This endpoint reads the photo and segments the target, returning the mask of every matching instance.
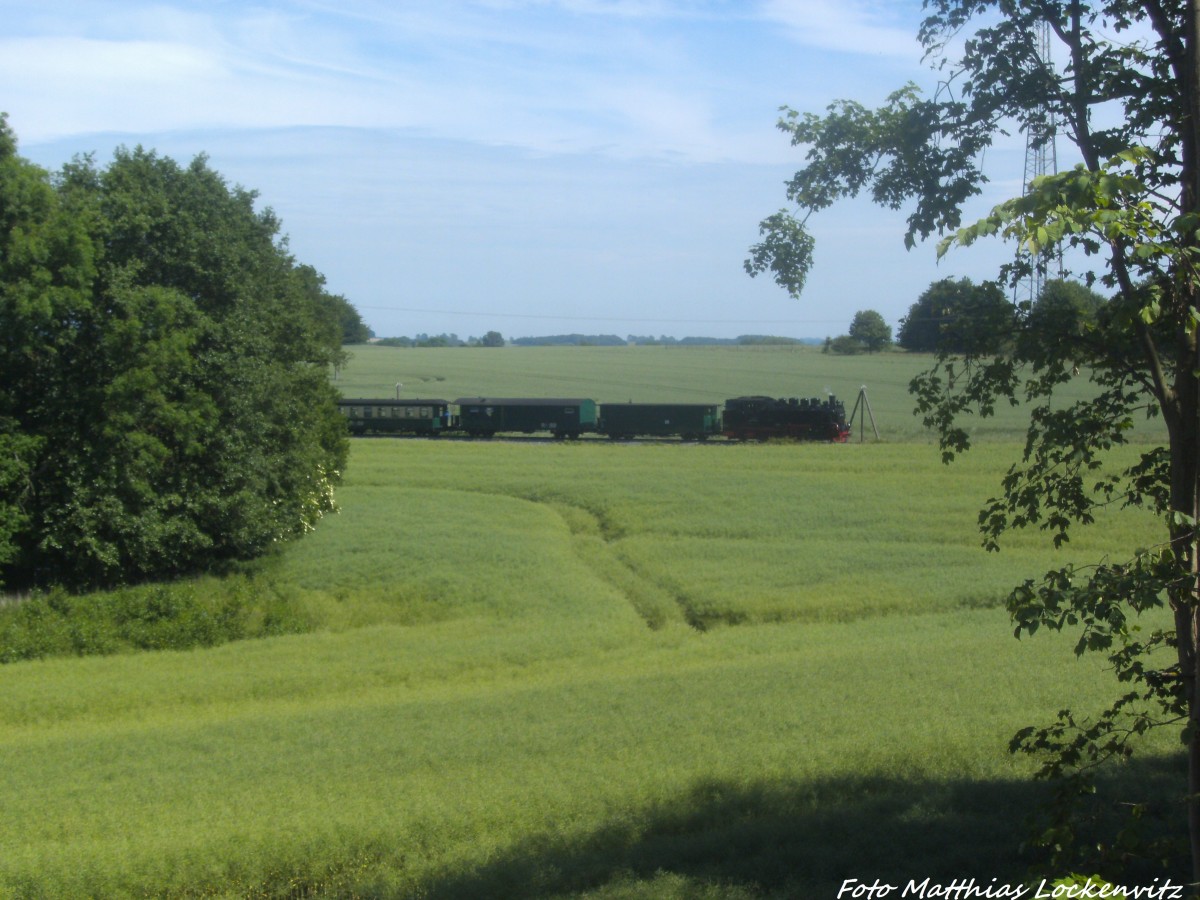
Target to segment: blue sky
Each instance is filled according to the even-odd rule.
[[[837,97],[875,104],[908,80],[933,84],[914,37],[921,17],[920,0],[276,0],[162,0],[44,0],[38,3],[0,1],[0,109],[8,112],[24,156],[51,169],[85,151],[104,163],[117,145],[143,145],[185,162],[201,152],[231,182],[255,189],[280,218],[297,260],[316,266],[380,336],[451,332],[467,338],[495,329],[508,337],[565,332],[729,336],[755,332],[814,338],[844,333],[857,309],[877,309],[893,326],[931,281],[944,277],[988,278],[1012,251],[1000,244],[956,251],[938,265],[932,243],[904,251],[902,214],[850,202],[813,219],[817,261],[804,297],[794,301],[766,278],[750,279],[741,268],[761,219],[785,205],[783,184],[803,158],[775,126],[781,105],[818,113]],[[990,185],[976,212],[1019,191],[1023,149],[1015,138],[988,155]]]

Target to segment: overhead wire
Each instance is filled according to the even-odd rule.
[[[690,324],[795,325],[838,324],[843,320],[837,319],[786,319],[774,320],[740,319],[658,318],[639,318],[608,316],[588,316],[529,313],[512,313],[488,311],[471,311],[354,304],[356,308],[362,310],[469,317],[485,317],[499,319],[526,319],[589,322],[605,322],[641,324],[670,324],[685,325]]]

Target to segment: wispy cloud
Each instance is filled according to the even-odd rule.
[[[794,41],[809,47],[856,55],[889,56],[911,61],[915,53],[913,19],[919,17],[920,4],[908,2],[883,2],[879,0],[763,0],[760,13],[767,20],[783,26]]]
[[[231,4],[187,7],[79,5],[75,19],[23,19],[28,35],[0,40],[0,80],[18,87],[4,101],[27,140],[44,140],[76,133],[213,127],[242,128],[306,125],[417,130],[429,134],[550,152],[606,152],[626,157],[644,156],[707,160],[736,157],[746,153],[747,143],[711,91],[747,94],[741,79],[752,76],[751,59],[714,59],[710,47],[693,45],[678,31],[679,22],[716,22],[739,28],[750,22],[742,4],[670,2],[663,0],[479,0],[475,2],[395,4],[366,0],[302,0],[269,8]]]
[[[561,330],[561,317],[724,321],[734,309],[752,332],[755,320],[838,321],[849,296],[895,320],[936,274],[904,254],[897,224],[894,259],[864,227],[881,228],[879,210],[822,216],[819,257],[803,312],[769,282],[747,280],[740,265],[760,219],[783,203],[783,182],[802,160],[774,126],[780,104],[816,111],[838,96],[873,101],[915,75],[920,53],[914,39],[920,0],[176,0],[0,0],[0,101],[25,151],[52,168],[80,150],[104,154],[118,143],[144,143],[180,159],[204,151],[227,178],[256,189],[281,214],[299,258],[315,265],[386,334],[447,329],[482,334],[501,312],[524,324],[532,313],[546,318],[529,330]],[[401,315],[401,309],[480,310],[471,323]],[[863,244],[872,245],[872,265],[860,264]]]

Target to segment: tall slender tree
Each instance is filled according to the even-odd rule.
[[[1077,652],[1106,653],[1123,687],[1114,705],[1093,719],[1065,712],[1055,724],[1023,730],[1014,740],[1014,749],[1044,754],[1043,772],[1078,782],[1102,759],[1131,754],[1136,735],[1163,724],[1178,726],[1188,753],[1186,785],[1181,785],[1195,882],[1200,883],[1200,347],[1200,18],[1196,0],[928,0],[918,39],[943,76],[933,97],[905,85],[875,111],[845,100],[820,115],[786,111],[779,125],[806,153],[806,163],[786,189],[798,209],[769,216],[746,264],[751,274],[770,271],[782,287],[798,295],[812,260],[807,216],[863,191],[882,205],[908,208],[906,243],[940,235],[939,253],[994,235],[1012,239],[1027,251],[1002,273],[1014,280],[1064,247],[1082,250],[1098,268],[1081,274],[1114,294],[1091,322],[1081,323],[1070,339],[1031,308],[1015,308],[1006,320],[1004,346],[978,343],[955,355],[945,353],[912,384],[919,412],[937,432],[947,461],[971,445],[959,418],[968,411],[988,416],[998,403],[1028,402],[1031,413],[1025,450],[979,518],[986,546],[994,548],[1009,529],[1036,525],[1061,544],[1075,526],[1092,522],[1098,505],[1118,502],[1150,508],[1160,517],[1161,542],[1119,561],[1054,571],[1020,585],[1008,600],[1016,630],[1078,628]],[[1017,129],[1036,133],[1050,114],[1083,161],[1069,171],[1038,178],[1024,195],[1003,203],[982,220],[963,227],[963,205],[981,192],[985,154],[998,135]],[[1105,468],[1106,452],[1126,443],[1136,419],[1161,415],[1167,437],[1129,465]],[[1096,399],[1063,407],[1054,394],[1079,369],[1096,383]],[[1136,616],[1166,605],[1173,616],[1173,626],[1137,631]],[[1058,69],[1041,51],[1037,37],[1046,24],[1055,40]]]

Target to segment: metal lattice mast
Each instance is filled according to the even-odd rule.
[[[1035,178],[1058,172],[1055,144],[1056,124],[1053,110],[1048,103],[1042,102],[1027,125],[1023,188],[1026,193]],[[1034,302],[1040,297],[1045,281],[1047,259],[1029,259],[1030,273],[1023,277],[1014,287],[1014,302]],[[1050,27],[1048,22],[1040,22],[1037,27],[1037,61],[1031,74],[1035,77],[1051,77]],[[1026,252],[1019,249],[1018,253]]]

